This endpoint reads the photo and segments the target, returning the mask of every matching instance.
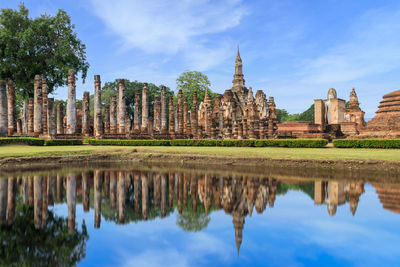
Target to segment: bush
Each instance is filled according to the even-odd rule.
[[[378,148],[385,149],[396,148],[400,148],[400,139],[336,139],[332,141],[334,142],[333,143],[336,148]]]
[[[327,146],[328,141],[324,139],[282,139],[274,140],[270,139],[260,140],[251,140],[245,139],[241,140],[233,139],[187,139],[165,140],[117,140],[113,139],[105,140],[89,139],[88,141],[90,145],[108,145],[131,146],[207,146],[236,147],[279,147],[302,148],[319,148]]]
[[[34,146],[43,146],[44,144],[44,140],[39,138],[27,137],[6,137],[4,138],[0,138],[0,145],[13,144],[24,144]]]
[[[83,140],[81,139],[49,139],[51,140],[46,140],[45,143],[46,146],[61,146],[78,145],[83,145]]]

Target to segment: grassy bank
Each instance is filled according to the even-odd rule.
[[[260,148],[244,147],[150,147],[102,146],[92,146],[88,145],[80,146],[52,146],[38,147],[23,145],[7,145],[0,147],[0,158],[16,156],[32,156],[71,155],[97,153],[117,153],[130,152],[136,149],[140,152],[163,153],[167,154],[170,153],[177,154],[228,157],[244,158],[248,157],[257,158],[290,159],[306,159],[329,160],[373,160],[400,161],[400,150],[370,149],[347,149],[325,148],[287,148],[265,147]]]

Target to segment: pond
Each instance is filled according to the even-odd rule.
[[[169,166],[126,165],[122,166],[105,165],[91,168],[55,168],[48,170],[9,173],[0,179],[0,266],[31,266],[266,266],[340,265],[363,266],[400,266],[400,179],[393,177],[385,179],[374,176],[370,179],[353,172],[350,178],[336,175],[335,169],[327,172],[313,170],[312,175],[302,175],[303,170],[256,172],[227,170],[223,171]]]

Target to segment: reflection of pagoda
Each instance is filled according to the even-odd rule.
[[[349,202],[350,206],[350,210],[354,217],[358,204],[360,195],[364,192],[364,183],[342,183],[334,181],[315,181],[314,186],[314,204],[319,205],[326,204],[328,211],[329,215],[334,216],[337,210],[337,206],[344,205],[347,195]]]
[[[245,216],[248,214],[244,199],[243,201],[242,199],[237,205],[232,213],[232,214],[233,219],[232,220],[235,231],[235,241],[237,249],[238,254],[239,256],[239,252],[242,241],[242,233],[244,226],[245,220]]]
[[[373,185],[375,188],[381,203],[383,204],[383,208],[388,210],[392,212],[399,213],[400,215],[400,186],[396,185],[384,186],[386,185]]]

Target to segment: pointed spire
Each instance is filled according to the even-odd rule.
[[[238,44],[237,51],[236,62],[238,61],[242,61],[241,60],[239,49],[239,45]]]

